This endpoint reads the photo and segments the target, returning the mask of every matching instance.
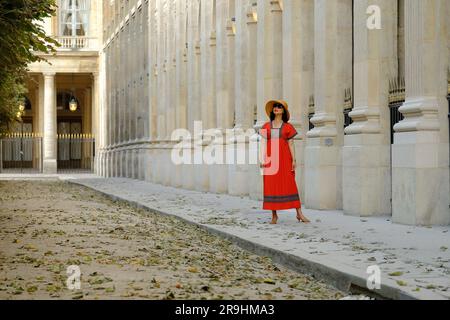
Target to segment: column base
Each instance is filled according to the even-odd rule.
[[[235,144],[233,139],[227,149],[227,153],[231,153],[227,157],[234,160],[233,164],[228,164],[227,190],[230,195],[239,196],[248,196],[250,188],[250,180],[249,165],[245,163],[240,163],[241,161],[245,162],[245,159],[248,159],[248,143],[239,143]]]
[[[44,159],[43,162],[43,173],[46,174],[56,174],[57,172],[57,160],[55,159]]]
[[[213,163],[208,165],[209,177],[209,191],[213,193],[227,193],[228,189],[228,169],[226,161],[227,149],[229,145],[225,143],[222,137],[218,138],[216,136],[216,139],[208,150],[207,154],[214,158],[210,160],[214,159],[219,163]]]
[[[139,162],[138,169],[139,167],[138,175],[138,179],[141,180],[145,180],[145,149],[139,149],[138,153],[139,155]]]
[[[439,143],[439,132],[433,131],[415,131],[415,132],[395,133],[395,143],[392,147],[393,166],[392,170],[393,212],[393,222],[408,225],[422,225],[426,226],[437,225],[450,225],[450,211],[449,206],[450,200],[449,163],[448,159],[449,149],[448,143]]]
[[[143,157],[144,165],[143,163],[144,173],[144,181],[153,182],[153,174],[152,176],[153,168],[153,164],[152,149],[146,149],[145,148]]]
[[[378,134],[358,134],[345,136],[345,145],[343,148],[343,204],[344,214],[354,216],[364,217],[371,216],[391,215],[391,200],[390,157],[390,145],[382,143],[383,136]]]
[[[184,189],[193,190],[194,188],[194,173],[193,154],[193,149],[192,145],[188,142],[183,145],[183,156],[186,156],[185,162],[181,165],[181,187]]]
[[[319,210],[342,210],[342,174],[341,151],[341,146],[335,144],[335,139],[318,137],[320,138],[309,138],[305,150],[305,195],[304,203],[307,208]]]

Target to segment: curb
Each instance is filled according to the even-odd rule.
[[[357,294],[361,294],[378,299],[407,300],[419,300],[419,298],[396,287],[386,284],[382,284],[380,289],[375,292],[366,288],[366,278],[340,270],[324,264],[319,263],[288,253],[262,245],[257,243],[223,231],[209,225],[205,225],[176,215],[153,208],[136,201],[117,196],[75,180],[65,179],[60,179],[63,181],[89,188],[106,196],[114,201],[121,201],[127,203],[136,208],[143,209],[148,211],[166,216],[174,217],[189,224],[199,227],[212,234],[228,240],[242,248],[258,255],[270,257],[274,263],[278,263],[288,268],[297,272],[311,275],[315,279],[322,280],[338,289],[348,293]]]

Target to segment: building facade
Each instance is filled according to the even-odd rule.
[[[24,112],[10,136],[2,141],[1,163],[0,170],[8,171],[18,168],[34,172],[53,173],[66,169],[89,170],[94,167],[94,158],[96,154],[94,138],[97,134],[99,99],[99,57],[102,47],[102,7],[100,1],[80,0],[57,0],[58,7],[55,16],[45,20],[43,26],[46,33],[57,39],[60,44],[55,54],[41,55],[49,62],[37,62],[29,65],[28,92]]]
[[[55,135],[59,114],[54,105],[60,88],[68,90],[69,75],[75,75],[75,87],[89,106],[89,132],[95,134],[95,172],[103,177],[128,177],[186,189],[244,196],[262,200],[262,179],[257,164],[176,164],[170,159],[173,146],[181,144],[186,155],[198,156],[199,147],[212,147],[225,152],[251,154],[258,138],[255,132],[240,143],[237,136],[248,129],[258,130],[267,120],[264,107],[267,100],[284,98],[289,104],[292,123],[300,134],[295,139],[298,167],[296,177],[304,207],[322,210],[342,210],[345,214],[357,216],[391,215],[394,222],[415,225],[446,225],[450,223],[449,128],[450,2],[445,0],[133,0],[76,1],[67,0],[68,7],[90,3],[90,16],[69,20],[66,10],[54,18],[48,31],[60,37],[64,47],[82,46],[74,50],[61,48],[56,57],[49,57],[53,65],[37,64],[31,66],[33,103],[38,105],[36,125],[44,134],[44,171],[56,171]],[[171,132],[180,127],[194,132],[196,121],[201,121],[203,131],[187,139],[175,139]],[[224,137],[226,129],[234,133]]]

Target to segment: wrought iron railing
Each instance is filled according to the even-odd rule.
[[[349,115],[353,108],[353,102],[352,93],[350,88],[346,89],[345,88],[344,103],[344,112],[343,110],[344,116],[344,128],[345,128],[352,124],[353,122],[352,118]]]
[[[391,140],[391,144],[395,143],[394,142],[394,126],[404,118],[402,114],[399,109],[405,101],[405,82],[404,78],[394,78],[390,80],[389,87],[389,97],[390,119]]]
[[[314,129],[314,125],[311,121],[312,117],[314,116],[315,110],[315,104],[314,95],[311,95],[309,99],[308,111],[309,127],[309,131],[313,129]]]

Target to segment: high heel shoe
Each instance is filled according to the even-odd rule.
[[[310,223],[310,219],[309,221],[306,217],[303,218],[305,219],[303,219],[297,215],[296,217],[299,222],[308,223]]]

